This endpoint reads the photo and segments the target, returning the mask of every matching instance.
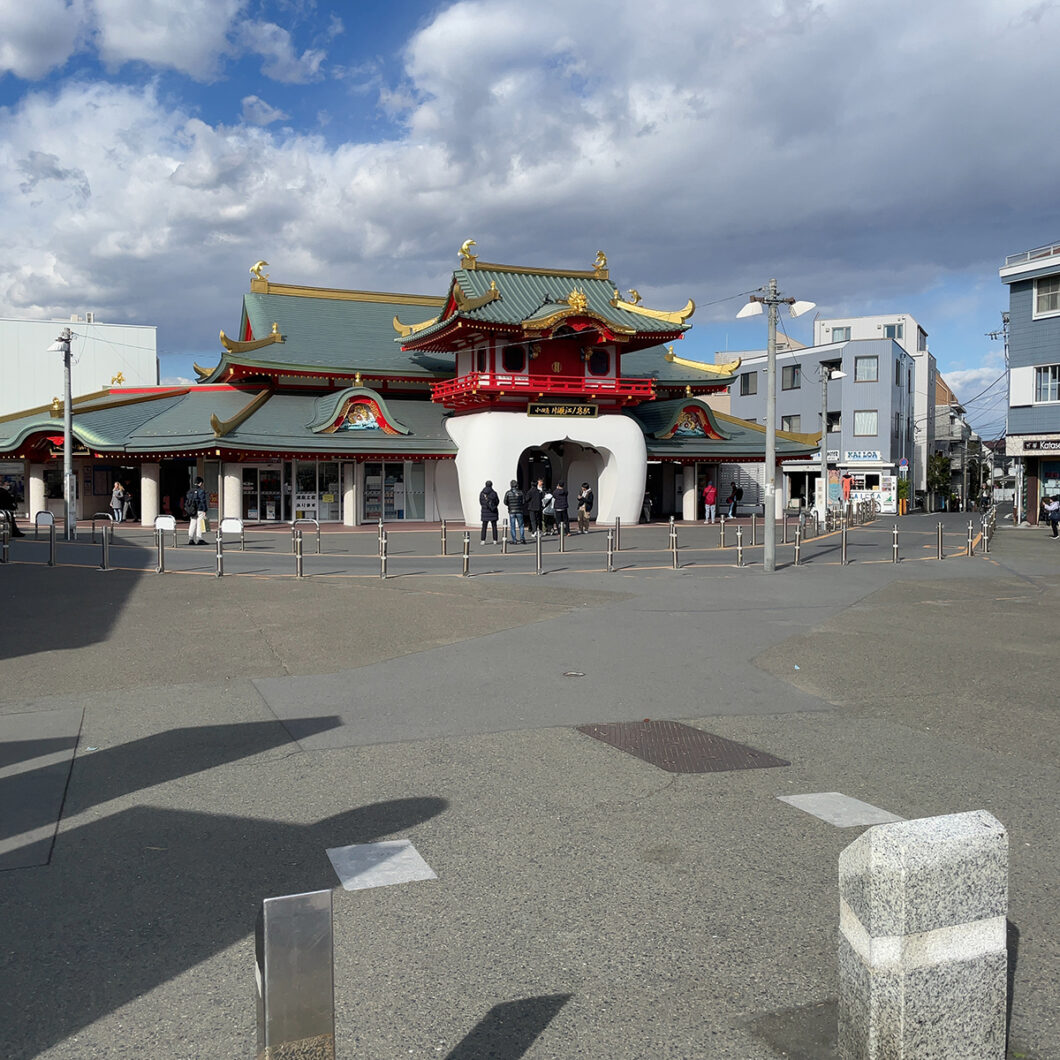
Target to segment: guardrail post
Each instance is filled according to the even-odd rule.
[[[540,529],[535,539],[536,553],[536,571],[537,575],[541,575],[543,573],[542,550],[542,544],[543,532]]]
[[[215,576],[219,578],[224,576],[223,541],[223,535],[220,526],[219,522],[216,534],[216,569]]]
[[[384,529],[382,540],[382,544],[380,556],[380,578],[386,580],[387,576],[388,556],[388,534]]]
[[[291,550],[292,554],[296,554],[296,543],[298,531],[297,527],[292,522],[291,529]]]
[[[672,530],[672,569],[679,569],[679,557],[678,530],[675,523]]]
[[[165,553],[164,530],[160,528],[155,530],[156,536],[156,548],[157,552],[156,569],[156,573],[162,574],[165,573]]]
[[[801,528],[797,526],[795,530],[794,557],[794,566],[799,566],[801,562]]]
[[[757,546],[757,514],[752,511],[751,518],[751,546]]]
[[[446,519],[441,520],[440,540],[441,554],[443,557],[447,555],[447,532]]]
[[[614,531],[609,528],[607,535],[607,572],[610,573],[614,571],[613,557],[614,551]]]
[[[101,571],[110,571],[109,558],[110,536],[108,533],[106,524],[102,529],[102,546],[101,563],[98,569]],[[52,538],[54,542],[54,532]]]
[[[737,526],[736,535],[737,561],[737,567],[743,567],[743,535],[741,526]]]
[[[621,551],[621,521],[620,517],[616,516],[614,529],[615,533],[614,540],[614,551]]]
[[[463,563],[462,576],[469,577],[470,573],[470,533],[465,530],[463,541]]]
[[[304,576],[303,567],[303,537],[301,529],[296,529],[294,542],[295,546],[296,577],[301,578]]]
[[[971,558],[974,554],[974,532],[973,521],[969,519],[967,530],[967,556]]]
[[[892,563],[899,563],[898,544],[898,525],[896,522],[893,526],[892,549]]]

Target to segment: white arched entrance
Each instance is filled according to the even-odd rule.
[[[488,411],[447,418],[447,431],[459,447],[455,462],[464,517],[468,523],[477,524],[480,518],[479,494],[488,478],[502,497],[511,479],[516,478],[521,454],[530,447],[563,447],[563,469],[553,482],[565,478],[573,501],[582,480],[596,485],[596,517],[603,522],[612,522],[617,515],[626,523],[635,524],[640,516],[644,494],[647,462],[646,446],[642,430],[632,418],[621,414],[604,415],[594,419],[571,417],[529,417],[524,412]]]

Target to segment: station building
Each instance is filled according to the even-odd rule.
[[[709,364],[681,359],[672,350],[690,326],[694,302],[674,311],[646,308],[635,289],[621,295],[601,252],[589,270],[543,269],[481,262],[466,242],[444,293],[415,295],[275,284],[256,264],[234,338],[221,331],[217,364],[195,368],[199,381],[187,386],[111,386],[74,398],[72,412],[78,519],[105,511],[115,478],[132,490],[137,517],[147,526],[161,513],[180,514],[181,499],[196,474],[204,477],[213,515],[266,524],[302,517],[343,524],[450,519],[479,523],[478,494],[488,478],[503,492],[509,481],[593,486],[599,520],[637,522],[645,512],[691,519],[700,515],[705,481],[761,481],[765,427],[714,411],[705,399],[728,389],[741,363]],[[46,509],[61,514],[63,498],[47,487],[62,464],[62,404],[54,403],[0,417],[0,459],[24,467],[27,516]],[[804,460],[816,447],[818,436],[779,431],[777,461]]]

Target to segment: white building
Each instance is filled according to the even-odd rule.
[[[814,345],[853,340],[885,338],[895,340],[914,360],[914,438],[910,478],[914,492],[925,493],[927,489],[927,461],[934,449],[935,419],[936,361],[928,350],[927,333],[910,314],[893,314],[816,320],[814,324]]]
[[[73,395],[91,394],[112,385],[154,386],[159,380],[155,326],[100,323],[89,313],[66,320],[35,320],[0,318],[0,416],[50,403],[56,397],[62,399],[64,392],[63,354],[46,352],[64,327],[71,329],[71,374]]]

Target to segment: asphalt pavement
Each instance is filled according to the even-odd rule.
[[[5,619],[0,644],[0,901],[0,1040],[5,1058],[254,1056],[254,920],[262,898],[320,888],[335,889],[337,1044],[339,1058],[820,1058],[834,1057],[839,853],[862,829],[835,826],[777,797],[836,791],[905,818],[985,808],[1001,820],[1010,836],[1011,1058],[1060,1059],[1057,663],[1060,548],[1045,531],[999,527],[987,554],[966,555],[968,516],[942,516],[945,560],[937,561],[937,516],[886,519],[850,531],[845,566],[838,533],[777,550],[778,571],[766,575],[745,523],[743,567],[716,527],[680,526],[676,568],[666,526],[627,528],[609,574],[604,532],[543,544],[543,575],[536,574],[536,549],[471,545],[471,577],[461,576],[462,527],[441,556],[438,528],[389,533],[388,579],[381,579],[375,532],[324,534],[319,558],[306,534],[303,578],[296,577],[289,534],[248,533],[247,551],[226,546],[221,579],[212,547],[167,549],[163,576],[150,532],[120,526],[104,572],[99,542],[59,543],[56,567],[47,566],[47,542],[17,539],[0,577]],[[697,774],[668,773],[578,731],[578,725],[676,719],[786,760],[790,766]],[[356,891],[341,890],[327,848],[408,838],[438,878]]]

